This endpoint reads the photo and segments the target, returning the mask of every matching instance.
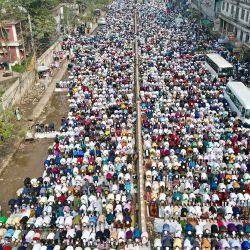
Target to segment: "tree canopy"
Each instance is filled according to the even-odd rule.
[[[55,30],[56,26],[55,24],[55,20],[52,15],[50,10],[59,4],[61,0],[0,0],[0,22],[5,19],[14,20],[19,20],[23,21],[28,19],[28,12],[31,18],[33,36],[36,48],[39,50],[39,46],[42,47],[47,47],[46,44],[49,46],[51,43],[57,39],[56,31]],[[26,40],[30,41],[31,36],[28,25],[28,22],[26,22]]]

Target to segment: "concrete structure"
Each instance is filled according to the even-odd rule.
[[[218,16],[220,12],[222,0],[189,0],[190,4],[191,2],[191,7],[192,7],[198,10],[202,15],[205,19],[208,19],[213,22],[213,30],[217,32],[219,31],[220,26],[220,22]]]
[[[61,51],[61,46],[60,42],[57,42],[55,43],[44,52],[40,57],[41,58],[38,58],[36,63],[37,67],[40,66],[44,65],[48,67],[49,67],[52,62],[53,62],[53,58],[54,54],[52,54],[60,51]]]
[[[34,70],[30,71],[32,72],[26,72],[19,76],[16,80],[4,93],[1,97],[0,100],[0,112],[4,110],[13,105],[18,103],[24,95],[31,87],[34,83],[36,79],[36,75]],[[53,60],[53,52],[61,51],[61,47],[59,42],[57,42],[54,44],[46,51],[44,53],[37,61],[37,65],[44,65],[48,67],[50,67],[49,66]],[[64,74],[62,69],[59,71]]]
[[[219,13],[222,0],[190,0],[191,6],[201,12],[204,17],[213,21],[218,17],[218,13]]]
[[[138,194],[137,192],[138,197],[139,211],[139,222],[142,232],[147,232],[146,217],[146,210],[144,198],[144,162],[143,157],[142,136],[142,132],[141,127],[142,129],[141,110],[140,92],[139,75],[139,68],[138,47],[138,43],[137,38],[135,35],[134,46],[134,55],[135,53],[134,62],[134,70],[135,90],[136,112],[137,113],[136,132],[136,148],[138,156],[137,163],[136,163],[138,179]],[[138,34],[138,23],[137,14],[136,10],[134,10],[134,34]]]
[[[6,20],[6,21],[1,22],[1,26],[0,47],[0,62],[10,62],[12,63],[21,61],[25,55],[25,50],[23,34],[22,25],[21,21]]]
[[[228,36],[229,41],[234,41],[236,40],[245,43],[249,46],[250,44],[250,0],[224,0],[221,7],[221,12],[219,16],[220,20],[220,31]]]

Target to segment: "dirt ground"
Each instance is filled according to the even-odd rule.
[[[38,177],[42,175],[43,169],[43,161],[46,159],[48,146],[53,143],[53,139],[42,139],[40,140],[35,140],[31,142],[23,142],[9,164],[7,168],[4,172],[0,177],[0,205],[4,214],[8,211],[8,206],[7,204],[10,199],[15,197],[17,189],[23,186],[23,181],[25,177]],[[54,122],[57,131],[60,127],[60,122],[61,118],[67,114],[68,108],[67,96],[66,93],[54,93],[52,98],[45,108],[39,120],[40,121],[44,121],[44,123]]]
[[[0,204],[2,208],[4,215],[8,209],[8,203],[9,199],[14,198],[16,194],[17,189],[23,186],[23,181],[25,177],[40,177],[43,171],[43,167],[42,163],[46,156],[48,145],[54,140],[44,139],[42,140],[38,140],[31,142],[26,142],[21,145],[18,151],[14,156],[6,170],[0,178]]]
[[[0,176],[0,204],[4,215],[8,210],[8,206],[7,204],[10,199],[15,197],[17,189],[23,186],[23,181],[25,177],[40,177],[43,171],[43,161],[46,159],[47,155],[48,146],[53,143],[53,139],[42,139],[29,142],[23,142],[19,147],[17,151],[5,170]],[[23,116],[23,120],[16,124],[13,134],[10,140],[2,145],[0,145],[0,166],[17,146],[16,139],[19,135],[20,131],[27,128],[28,118],[44,93],[43,85],[36,84],[25,96],[19,106]],[[69,106],[68,103],[67,93],[57,93],[55,91],[51,99],[44,109],[38,121],[46,123],[54,122],[56,131],[60,129],[61,118],[67,115]],[[67,80],[67,72],[61,80]]]
[[[34,108],[35,108],[39,101],[41,99],[45,92],[42,82],[40,82],[40,84],[37,83],[33,85],[31,89],[27,91],[27,92],[22,99],[19,105],[18,106],[21,112],[22,117],[21,121],[17,122],[15,116],[12,118],[13,120],[12,122],[14,126],[11,138],[2,144],[0,144],[0,169],[8,157],[9,156],[15,152],[18,147],[20,143],[20,137],[24,136],[26,132],[29,128],[30,123],[29,118],[31,115]],[[63,77],[63,79],[67,79],[68,73],[66,73]],[[56,82],[54,82],[50,84],[56,84]],[[54,103],[52,103],[51,107],[53,107]],[[15,110],[15,107],[13,107],[13,110]],[[43,112],[42,117],[44,114]]]

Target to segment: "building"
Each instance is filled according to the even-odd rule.
[[[212,21],[214,21],[218,16],[219,10],[220,12],[220,7],[222,0],[191,0],[191,6],[199,11],[203,16],[204,17]]]
[[[20,62],[25,56],[26,51],[25,50],[24,42],[22,25],[21,21],[6,20],[1,22],[0,29],[0,62],[8,62],[13,63]]]
[[[244,43],[248,46],[250,45],[250,0],[224,0],[221,6],[221,13],[219,14],[220,22],[220,31],[226,35],[227,35],[228,40],[234,42],[234,41],[238,41]]]
[[[189,0],[191,4],[191,7],[197,10],[202,16],[202,20],[205,24],[209,24],[210,27],[213,27],[213,31],[218,32],[219,30],[219,24],[220,24],[218,16],[221,8],[221,4],[223,0]]]

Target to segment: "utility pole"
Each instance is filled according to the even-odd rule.
[[[31,18],[28,10],[25,8],[21,6],[17,6],[21,11],[27,14],[29,26],[31,38],[31,45],[33,52],[34,56],[34,60],[35,76],[36,74],[36,50],[34,40],[34,36],[32,26]]]
[[[34,41],[33,33],[31,20],[30,15],[28,12],[28,18],[29,26],[31,37],[31,43],[32,49],[34,53],[34,55],[36,55]]]
[[[31,37],[31,44],[34,56],[34,61],[35,77],[36,81],[37,79],[37,72],[36,74],[37,67],[37,63],[36,50],[34,42],[33,30],[32,27],[31,18],[29,12],[27,12],[28,18],[29,26]]]

